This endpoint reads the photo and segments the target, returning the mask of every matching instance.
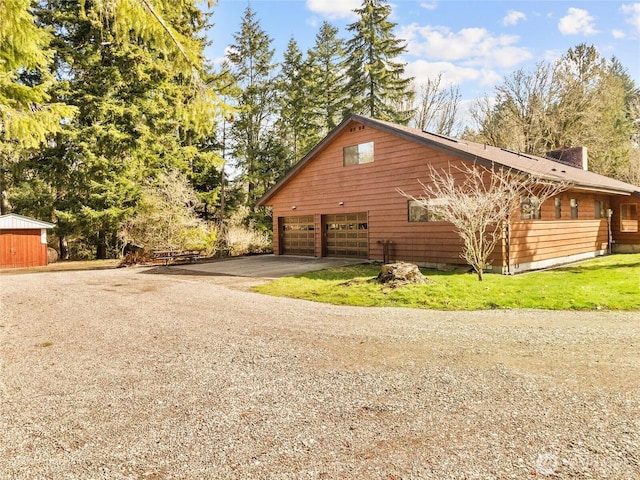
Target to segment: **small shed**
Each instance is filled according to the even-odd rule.
[[[10,268],[43,266],[47,265],[47,229],[53,228],[54,224],[33,219],[15,214],[0,215],[0,268]]]

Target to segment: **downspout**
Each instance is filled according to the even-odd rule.
[[[613,210],[609,208],[607,211],[608,236],[607,254],[608,252],[609,256],[612,252],[613,237],[612,236],[612,229],[611,222],[612,218]]]
[[[510,252],[511,244],[511,240],[510,217],[510,213],[507,214],[506,223],[505,239],[506,245],[506,274],[509,275],[511,274],[510,264],[511,264]]]

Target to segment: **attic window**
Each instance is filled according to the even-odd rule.
[[[374,142],[367,142],[357,145],[344,147],[343,152],[343,165],[348,166],[374,162]]]

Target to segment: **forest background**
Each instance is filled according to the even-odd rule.
[[[244,11],[223,62],[213,65],[204,55],[216,5],[184,0],[40,1],[6,0],[0,4],[0,183],[2,214],[12,212],[55,223],[53,241],[62,258],[108,258],[121,256],[128,243],[151,249],[195,248],[223,254],[269,249],[270,212],[255,205],[261,196],[350,112],[538,155],[556,148],[579,145],[588,147],[590,170],[640,185],[640,90],[618,58],[604,58],[593,45],[577,44],[556,60],[509,73],[486,98],[478,99],[470,110],[470,122],[460,123],[460,89],[444,82],[442,75],[418,79],[408,76],[402,57],[407,43],[397,36],[392,7],[386,0],[362,0],[344,39],[328,20],[319,25],[313,46],[304,52],[292,36],[282,57],[276,59],[273,40],[249,5]]]

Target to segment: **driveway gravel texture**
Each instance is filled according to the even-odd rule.
[[[250,286],[265,280],[225,276],[196,275],[168,267],[139,267],[113,270],[6,274],[0,277],[0,479],[388,479],[640,479],[640,312],[559,312],[524,310],[449,312],[392,308],[359,308],[327,305],[251,293]]]

